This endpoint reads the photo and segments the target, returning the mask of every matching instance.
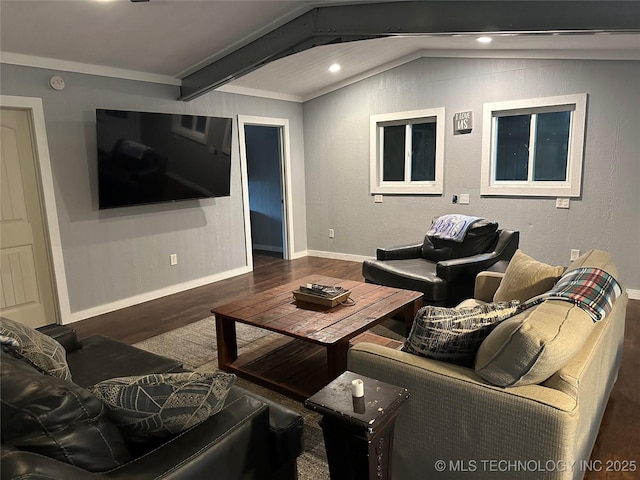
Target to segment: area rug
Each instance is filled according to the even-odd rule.
[[[163,334],[156,336],[135,344],[139,348],[158,354],[174,358],[182,362],[185,368],[209,372],[218,370],[215,324],[215,318],[211,316],[199,321]],[[319,424],[320,415],[304,408],[302,403],[238,377],[237,384],[246,389],[278,403],[302,415],[304,419],[304,451],[298,459],[298,479],[303,480],[329,480],[327,461],[322,434]],[[239,355],[255,349],[275,339],[279,335],[261,329],[238,323],[236,327],[237,342]],[[389,320],[373,328],[374,333],[396,339],[405,340],[399,332],[402,323],[395,320]]]

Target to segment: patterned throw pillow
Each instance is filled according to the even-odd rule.
[[[39,370],[50,375],[67,380],[71,380],[71,374],[66,359],[66,352],[63,346],[56,340],[34,329],[15,321],[0,316],[0,342],[2,349],[34,366]]]
[[[91,387],[90,391],[107,405],[110,418],[131,441],[145,441],[152,437],[162,437],[178,433],[200,423],[221,410],[230,389],[236,379],[236,375],[218,372],[213,373],[184,372],[184,373],[152,374],[144,376],[121,377],[103,381]]]
[[[518,300],[508,302],[484,304],[472,307],[450,308],[430,306],[425,306],[418,311],[410,333],[403,347],[402,351],[433,359],[454,363],[472,368],[476,353],[481,343],[499,322],[517,313]]]

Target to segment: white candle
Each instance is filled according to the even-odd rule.
[[[352,396],[355,397],[363,397],[364,395],[364,384],[362,380],[360,379],[354,379],[352,382]]]

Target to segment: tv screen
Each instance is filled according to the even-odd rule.
[[[139,112],[118,110],[96,109],[98,160],[99,209],[182,200],[229,196],[230,188],[232,118]]]

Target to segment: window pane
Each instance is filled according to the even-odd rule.
[[[181,126],[187,129],[191,130],[192,128],[193,117],[192,116],[182,115],[181,118]]]
[[[404,181],[405,177],[405,134],[406,128],[403,124],[398,126],[388,126],[383,128],[384,134],[383,163],[383,181]]]
[[[530,115],[518,115],[514,116],[503,116],[497,118],[496,166],[495,180],[500,181],[515,181],[513,180],[526,181],[528,178],[528,166],[530,131],[530,123],[531,119]]]
[[[542,113],[537,115],[535,153],[533,177],[534,181],[566,181],[570,119],[572,114],[568,111],[564,112]]]
[[[412,124],[412,140],[411,181],[435,181],[435,175],[436,139],[436,122],[429,122],[431,123]]]
[[[196,117],[196,121],[195,130],[200,133],[205,133],[206,127],[206,117],[201,116],[197,116],[199,117]]]

